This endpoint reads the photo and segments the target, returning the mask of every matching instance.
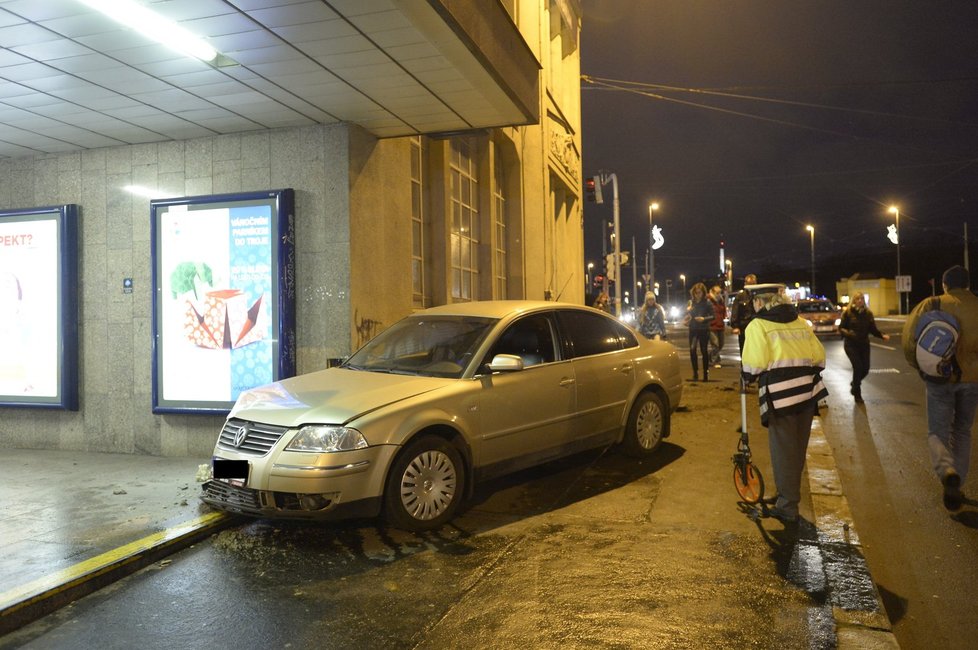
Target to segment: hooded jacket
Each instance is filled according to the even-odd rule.
[[[742,358],[742,373],[758,381],[761,422],[767,427],[770,412],[795,413],[810,409],[814,411],[819,401],[829,395],[820,377],[825,365],[825,351],[807,322],[798,316],[796,309],[791,304],[782,304],[757,312],[745,331],[745,340]]]

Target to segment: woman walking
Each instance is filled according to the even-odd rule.
[[[649,339],[666,339],[665,316],[662,306],[658,304],[654,293],[650,291],[645,294],[645,301],[639,311],[638,320],[639,330],[642,335]]]
[[[885,341],[890,339],[889,335],[881,333],[876,325],[873,313],[866,305],[864,293],[855,291],[849,304],[843,313],[840,322],[839,330],[844,339],[844,350],[852,366],[852,372],[851,393],[858,404],[864,401],[861,394],[861,382],[868,375],[870,368],[870,347],[869,338],[870,334]]]
[[[705,285],[701,282],[697,282],[690,290],[691,299],[687,306],[686,323],[689,329],[689,342],[690,358],[693,371],[693,381],[699,381],[699,367],[697,353],[698,347],[703,363],[703,381],[708,381],[708,372],[710,363],[708,350],[710,330],[710,323],[714,320],[715,314],[711,301],[707,299],[707,291]]]

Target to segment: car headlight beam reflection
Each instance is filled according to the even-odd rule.
[[[350,451],[368,447],[366,440],[360,432],[354,429],[335,425],[308,425],[301,427],[296,435],[286,448],[291,451],[324,453]]]

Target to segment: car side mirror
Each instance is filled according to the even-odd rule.
[[[496,354],[489,364],[489,370],[493,372],[510,372],[523,370],[524,364],[520,356],[508,354]]]

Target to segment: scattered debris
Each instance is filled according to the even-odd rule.
[[[199,464],[196,474],[196,482],[204,482],[212,478],[212,470],[211,466],[208,462],[207,464]]]
[[[121,488],[117,488],[113,490],[113,495],[126,495],[127,491]]]

